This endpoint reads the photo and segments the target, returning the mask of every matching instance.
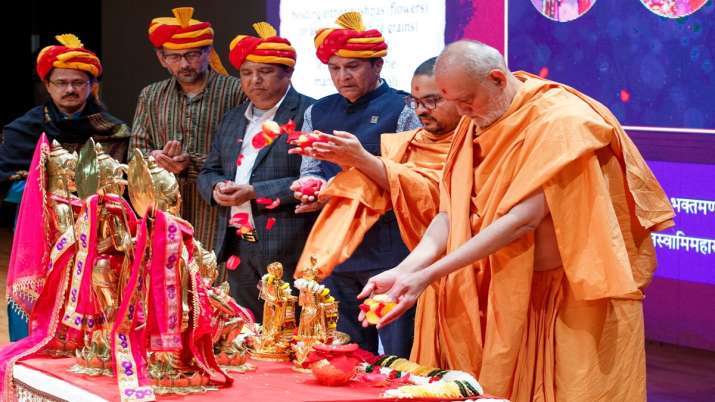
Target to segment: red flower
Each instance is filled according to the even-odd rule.
[[[226,262],[226,268],[229,270],[235,270],[241,262],[239,257],[235,255],[231,255]]]

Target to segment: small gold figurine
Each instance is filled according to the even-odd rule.
[[[263,276],[260,283],[260,292],[259,297],[264,300],[264,309],[262,329],[256,340],[256,346],[252,356],[258,360],[281,361],[289,361],[289,344],[295,325],[295,307],[296,297],[292,295],[290,285],[282,280],[283,272],[283,265],[275,261],[267,267],[268,273]]]
[[[56,235],[51,241],[54,242],[60,235],[64,233],[74,225],[76,218],[76,214],[73,210],[72,204],[76,204],[79,210],[79,199],[75,194],[77,190],[75,179],[78,157],[77,153],[70,153],[66,150],[54,139],[50,148],[49,157],[47,163],[47,171],[48,181],[47,186],[48,198],[48,202],[54,211],[54,218],[52,224],[57,230]]]
[[[295,354],[295,368],[299,371],[303,371],[302,363],[314,345],[320,343],[346,343],[350,340],[346,334],[336,331],[337,322],[338,302],[330,294],[330,290],[317,282],[318,264],[315,257],[310,257],[311,266],[304,271],[303,276],[295,281],[294,285],[299,291],[299,303],[302,309],[298,329],[295,338],[296,342],[293,347]]]

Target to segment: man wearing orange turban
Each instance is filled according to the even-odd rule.
[[[3,128],[3,141],[0,145],[0,200],[5,199],[6,193],[9,201],[19,202],[35,147],[43,132],[47,135],[49,141],[55,140],[71,152],[80,148],[90,137],[102,144],[109,154],[119,161],[125,161],[129,138],[129,128],[121,121],[107,112],[103,105],[97,100],[98,81],[102,73],[102,66],[97,56],[92,52],[84,48],[79,38],[71,34],[63,34],[55,37],[61,44],[44,47],[38,55],[36,70],[50,97],[46,104],[35,107]],[[26,335],[26,324],[15,311],[10,311],[11,341]],[[17,289],[8,289],[11,299]]]
[[[182,216],[194,226],[196,236],[208,249],[212,249],[217,217],[215,209],[202,200],[196,187],[196,179],[209,151],[214,134],[225,113],[238,105],[243,99],[238,78],[228,76],[213,48],[214,31],[210,23],[192,19],[194,9],[190,7],[173,8],[173,17],[156,18],[151,21],[148,31],[149,39],[155,50],[159,63],[172,75],[169,79],[146,86],[140,93],[132,127],[131,147],[139,149],[147,155],[151,154],[159,165],[177,175],[180,183],[183,205]]]
[[[232,295],[238,303],[251,309],[258,321],[262,321],[263,308],[256,285],[267,272],[266,267],[274,261],[280,261],[284,267],[284,279],[290,281],[303,245],[314,220],[314,215],[302,215],[293,213],[297,202],[289,188],[291,183],[300,176],[301,156],[288,154],[288,145],[285,140],[264,140],[262,124],[272,121],[282,125],[292,120],[298,125],[302,124],[305,110],[315,100],[297,92],[290,84],[297,53],[287,39],[279,37],[271,24],[260,22],[252,25],[259,36],[238,35],[230,44],[229,61],[240,73],[242,90],[250,100],[228,112],[218,129],[211,150],[199,176],[199,189],[206,202],[220,207],[215,240],[218,259],[223,262],[233,255],[240,256],[240,267],[227,273]],[[239,214],[253,229],[249,232],[240,232],[231,218]]]
[[[378,30],[366,28],[359,13],[350,11],[340,16],[336,21],[339,27],[319,29],[314,39],[317,57],[327,65],[333,83],[338,93],[320,99],[306,111],[305,120],[302,128],[304,132],[316,130],[331,134],[336,130],[352,133],[366,151],[375,156],[381,156],[381,134],[405,132],[420,127],[420,122],[412,108],[405,104],[404,99],[407,93],[393,89],[380,76],[387,50],[385,39]],[[379,217],[345,261],[338,265],[325,282],[340,303],[338,328],[347,333],[366,350],[378,352],[378,332],[374,327],[363,328],[357,320],[359,305],[355,297],[369,277],[394,266],[409,252],[401,237],[395,215],[391,210]],[[379,333],[385,352],[406,357],[409,353],[413,330],[413,320],[409,315]],[[305,163],[302,178],[293,185],[294,190],[299,188],[310,175],[307,170],[316,163],[324,179],[331,179],[342,169],[332,162],[310,160]],[[319,206],[316,202],[300,205],[298,212],[310,210]],[[314,231],[330,231],[329,225],[316,225]],[[303,198],[303,194],[297,193],[297,197]],[[303,261],[309,261],[308,255]]]
[[[442,176],[440,210],[416,248],[399,266],[371,279],[361,295],[386,293],[400,303],[377,324],[384,325],[418,302],[412,359],[427,365],[468,371],[476,375],[486,392],[515,401],[646,401],[643,298],[657,263],[651,233],[672,227],[674,214],[666,195],[629,137],[608,108],[574,89],[524,72],[511,73],[499,51],[479,42],[459,41],[449,45],[439,57],[435,69],[437,82],[446,99],[453,101],[465,117],[457,128]]]

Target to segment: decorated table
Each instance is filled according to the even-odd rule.
[[[385,391],[385,387],[376,387],[360,382],[351,382],[347,385],[332,387],[318,384],[310,373],[300,373],[293,370],[289,362],[268,362],[252,360],[249,362],[257,367],[255,371],[244,373],[230,373],[234,380],[232,387],[190,395],[168,395],[158,396],[158,400],[204,401],[210,398],[213,402],[230,401],[307,401],[389,401],[395,398],[384,398],[379,396]],[[13,376],[19,400],[79,401],[85,402],[106,401],[119,401],[115,378],[105,376],[91,376],[71,373],[70,368],[76,361],[70,358],[34,358],[23,361],[15,366]],[[427,400],[433,401],[439,399],[428,398],[424,399],[410,399],[414,401]]]

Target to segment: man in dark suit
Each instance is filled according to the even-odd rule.
[[[300,253],[316,216],[294,213],[296,201],[289,187],[300,175],[301,156],[288,154],[288,145],[283,138],[270,142],[262,135],[262,124],[271,120],[283,125],[292,119],[298,127],[302,126],[304,111],[314,100],[297,92],[290,85],[296,57],[295,52],[288,41],[276,36],[275,30],[268,23],[258,23],[253,25],[260,37],[239,35],[231,44],[230,61],[239,70],[242,88],[249,100],[226,114],[218,129],[210,152],[198,179],[201,195],[207,202],[220,207],[219,222],[215,243],[218,261],[225,261],[231,256],[240,257],[240,263],[237,269],[228,273],[232,296],[242,305],[252,309],[258,321],[262,320],[262,303],[258,298],[257,285],[270,262],[279,261],[284,265],[284,280],[291,281]]]

